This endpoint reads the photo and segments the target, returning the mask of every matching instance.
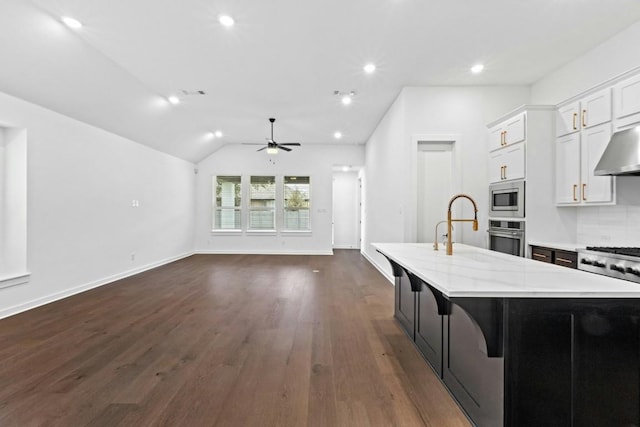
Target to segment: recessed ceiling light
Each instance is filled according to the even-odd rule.
[[[376,70],[376,66],[370,62],[363,67],[363,69],[367,74],[371,74]]]
[[[223,135],[223,134],[220,130],[216,130],[218,131],[214,131],[216,132],[214,133],[217,138],[221,138]]]
[[[484,67],[485,66],[481,64],[477,64],[472,67],[471,68],[471,72],[475,74],[481,73],[483,71]]]
[[[62,17],[61,18],[62,22],[70,28],[74,29],[78,29],[82,28],[82,23],[76,19],[73,18],[68,16],[64,16]]]
[[[180,99],[177,96],[173,95],[167,98],[170,103],[174,105],[176,105],[180,103]]]
[[[219,17],[219,21],[223,26],[228,27],[232,27],[234,24],[234,20],[231,16],[225,15],[220,15]]]
[[[349,95],[345,95],[341,98],[341,102],[345,105],[347,105],[351,104],[352,100],[351,96]]]
[[[343,166],[342,170],[345,172],[348,172],[350,168],[348,167],[350,166]]]
[[[215,136],[213,132],[207,132],[205,136],[206,136],[207,139],[213,139]]]
[[[338,131],[337,130],[334,134],[334,138],[337,139],[341,139],[342,137],[342,133]]]

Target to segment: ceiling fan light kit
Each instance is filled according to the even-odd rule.
[[[267,142],[267,145],[257,150],[258,152],[265,150],[269,154],[277,154],[279,150],[287,151],[293,151],[289,146],[301,146],[301,144],[296,142],[294,143],[279,143],[275,141],[273,133],[273,125],[276,119],[274,118],[269,118],[269,122],[271,123],[271,138],[266,138]],[[247,145],[257,145],[255,144],[247,143]]]

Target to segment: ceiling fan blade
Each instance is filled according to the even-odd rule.
[[[256,151],[259,151],[257,152],[262,151],[268,148],[269,147],[265,147],[261,148]]]
[[[291,151],[292,151],[292,149],[278,145],[278,148],[288,152]]]
[[[287,146],[301,146],[301,144],[296,142],[297,143],[280,143],[277,145],[284,146],[282,145]]]

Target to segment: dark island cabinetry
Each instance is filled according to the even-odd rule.
[[[640,426],[640,298],[525,298],[496,296],[478,297],[452,297],[390,259],[396,278],[396,318],[439,377],[475,425],[482,427],[515,426],[519,427],[536,426]]]

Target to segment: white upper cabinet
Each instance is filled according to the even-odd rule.
[[[613,105],[614,117],[616,120],[616,129],[622,128],[640,122],[640,74],[621,82],[615,85],[613,89]]]
[[[559,108],[558,108],[556,116],[556,136],[558,137],[579,131],[580,129],[580,102],[575,102]]]
[[[523,112],[491,128],[490,131],[489,150],[491,151],[505,147],[509,145],[518,143],[525,140],[526,136],[526,113]]]
[[[525,178],[525,143],[519,143],[510,145],[502,150],[497,150],[490,152],[489,159],[489,179],[490,183],[494,183],[498,182]]]
[[[580,194],[582,202],[586,204],[595,203],[609,203],[613,201],[613,177],[609,176],[598,176],[594,175],[594,170],[602,155],[611,137],[611,123],[605,123],[605,124],[587,129],[583,131],[582,140],[581,188]]]
[[[615,179],[610,176],[594,176],[594,170],[602,155],[611,137],[611,123],[605,123],[600,125],[584,129],[578,133],[573,133],[559,137],[556,141],[556,172],[555,176],[556,188],[556,204],[563,205],[613,204],[615,200]]]
[[[556,168],[555,180],[556,194],[556,203],[564,205],[569,204],[580,204],[580,182],[581,176],[580,135],[576,133],[572,133],[561,137],[557,139],[555,148]]]
[[[585,129],[594,126],[611,121],[612,113],[612,108],[611,89],[607,88],[587,96],[577,101],[562,106],[558,108],[556,116],[556,136],[559,137]]]
[[[611,99],[611,89],[609,88],[595,93],[584,98],[581,103],[581,127],[584,129],[602,124],[611,121],[612,116]]]

